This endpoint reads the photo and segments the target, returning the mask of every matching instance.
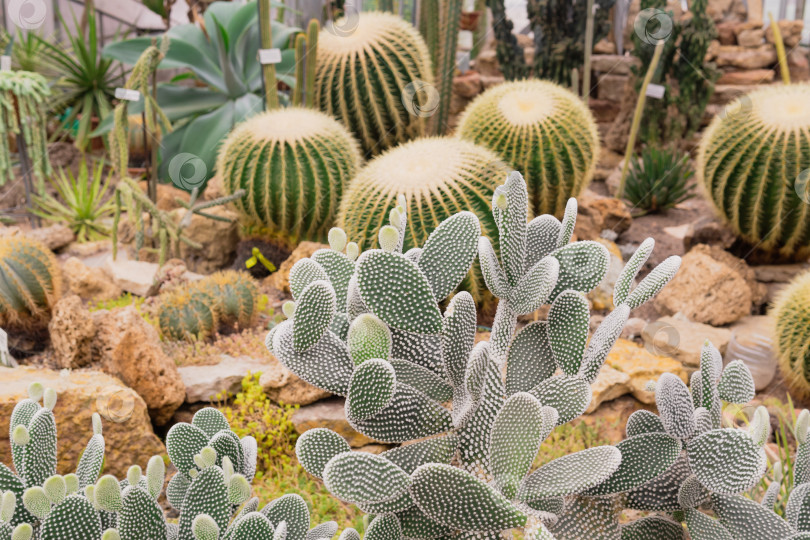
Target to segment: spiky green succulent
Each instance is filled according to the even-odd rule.
[[[337,224],[344,229],[349,237],[365,249],[379,246],[378,231],[387,223],[389,210],[399,204],[398,197],[404,197],[402,205],[407,211],[401,216],[408,221],[403,239],[403,251],[423,245],[442,221],[463,210],[469,210],[477,216],[486,234],[495,237],[497,232],[490,204],[490,195],[505,174],[507,167],[493,152],[469,142],[447,137],[435,137],[415,140],[390,150],[368,163],[352,181],[344,196]],[[484,298],[485,288],[479,277],[464,283],[478,301]]]
[[[264,225],[274,233],[283,233],[294,241],[303,240],[323,241],[336,216],[343,192],[360,165],[361,159],[358,145],[346,128],[329,116],[314,110],[295,107],[275,110],[256,115],[236,127],[223,143],[219,153],[217,169],[223,180],[225,189],[230,195],[243,188],[248,194],[234,201],[236,208],[247,217]]]
[[[394,14],[377,12],[353,13],[322,30],[318,39],[315,99],[316,106],[345,125],[360,142],[367,157],[378,154],[395,145],[423,135],[426,121],[437,105],[438,93],[433,86],[432,66],[426,44],[417,30],[407,22]]]
[[[642,410],[628,419],[626,441],[566,455],[534,470],[532,466],[542,442],[554,428],[583,414],[591,400],[591,387],[631,311],[655,296],[679,269],[679,257],[668,258],[634,286],[636,276],[651,254],[654,241],[644,241],[617,278],[613,298],[616,308],[589,337],[589,306],[583,294],[603,281],[609,257],[601,243],[571,242],[576,216],[576,201],[569,200],[562,222],[547,214],[528,221],[528,192],[522,177],[514,172],[492,197],[493,219],[499,231],[500,254],[496,253],[474,214],[463,211],[443,221],[420,249],[401,253],[411,215],[400,201],[379,233],[379,248],[361,254],[348,281],[347,300],[349,323],[345,337],[332,330],[344,293],[337,293],[324,269],[313,260],[301,259],[291,273],[294,302],[285,311],[290,318],[269,332],[266,345],[289,369],[316,386],[345,397],[345,416],[354,429],[377,441],[405,444],[377,455],[352,451],[341,435],[324,428],[308,430],[298,440],[297,453],[303,468],[321,479],[334,496],[373,515],[386,516],[398,537],[431,539],[459,533],[467,537],[493,537],[516,527],[544,539],[623,538],[650,540],[682,537],[685,511],[710,502],[709,495],[731,497],[752,487],[763,474],[768,418],[763,408],[754,415],[749,430],[721,429],[719,412],[722,400],[743,404],[753,397],[753,378],[741,362],[732,362],[723,370],[718,351],[708,344],[690,390],[678,376],[664,375],[655,385],[659,415]],[[457,293],[440,309],[478,255],[487,286],[500,301],[489,341],[476,342],[476,307],[470,293]],[[625,507],[661,513],[622,525],[618,517]],[[518,317],[534,311],[549,303],[548,318],[518,328]]]
[[[42,327],[50,320],[51,310],[62,295],[62,279],[61,270],[53,253],[44,245],[38,241],[18,236],[0,236],[0,327],[25,329]]]
[[[810,397],[810,271],[796,277],[790,285],[781,291],[773,307],[776,341],[780,370],[795,395],[805,398]]]
[[[706,193],[719,213],[739,236],[762,250],[781,257],[803,260],[810,255],[810,121],[810,84],[768,87],[756,90],[733,101],[713,121],[703,136],[698,156],[697,173]]]
[[[580,195],[590,182],[598,160],[599,150],[599,137],[593,116],[581,99],[566,89],[551,82],[531,79],[522,81],[503,83],[488,90],[476,98],[467,108],[459,121],[458,134],[463,139],[475,142],[496,152],[507,162],[526,176],[532,212],[536,215],[547,213],[562,217],[568,198]]]

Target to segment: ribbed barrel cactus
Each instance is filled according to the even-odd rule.
[[[458,134],[461,138],[475,142],[496,152],[511,165],[524,173],[528,184],[531,207],[535,215],[547,213],[562,217],[568,199],[580,195],[590,182],[598,159],[599,139],[595,121],[590,111],[580,98],[568,90],[549,81],[524,80],[497,85],[477,97],[465,110],[459,122]]]
[[[810,271],[795,278],[791,284],[780,293],[773,307],[776,341],[780,369],[793,392],[804,399],[810,397]]]
[[[217,319],[220,327],[226,327],[230,329],[239,328],[244,329],[250,327],[258,313],[258,287],[256,283],[247,273],[227,270],[212,274],[195,283],[193,288],[214,299],[213,307],[217,314]]]
[[[315,110],[300,108],[285,108],[261,113],[238,125],[223,143],[219,153],[217,171],[222,176],[225,189],[230,195],[243,188],[248,194],[234,201],[235,206],[248,218],[259,222],[275,233],[283,233],[294,240],[308,240],[323,241],[335,218],[343,191],[359,168],[361,159],[359,146],[350,133],[338,122],[326,115]]]
[[[54,255],[46,246],[35,240],[17,236],[0,237],[0,326],[25,329],[42,327],[49,321],[52,308],[61,296],[62,290],[62,278],[61,271]]]
[[[804,83],[758,89],[730,103],[722,114],[718,115],[704,133],[698,156],[697,173],[706,193],[719,213],[744,240],[765,251],[784,258],[806,259],[810,254],[810,139],[810,84]]]
[[[181,286],[181,287],[161,296],[160,304],[157,312],[158,326],[162,335],[167,339],[179,341],[197,341],[204,340],[211,336],[217,331],[218,319],[218,313],[215,304],[215,297],[198,290],[194,287]]]
[[[321,110],[341,121],[359,140],[367,157],[373,156],[397,144],[424,135],[426,122],[436,104],[430,56],[426,44],[417,30],[407,22],[392,13],[364,12],[354,20],[340,20],[320,32],[317,52],[318,58],[315,102]]]
[[[442,221],[463,210],[470,210],[479,218],[486,235],[495,237],[497,228],[491,212],[490,195],[501,179],[507,166],[495,153],[473,143],[448,137],[435,137],[415,140],[388,151],[368,163],[351,182],[342,202],[337,224],[346,231],[347,235],[365,249],[378,246],[377,232],[386,222],[388,210],[397,204],[398,197],[403,196],[408,222],[404,235],[404,251],[422,245]],[[465,284],[477,300],[483,299],[485,290],[480,277]]]
[[[667,258],[634,287],[635,278],[654,248],[652,238],[641,244],[616,281],[613,298],[616,308],[589,337],[589,305],[583,294],[599,284],[607,271],[608,254],[599,242],[570,242],[576,220],[576,201],[569,200],[562,222],[547,214],[528,221],[528,192],[523,178],[514,172],[495,192],[491,203],[501,248],[497,255],[473,212],[460,212],[443,221],[420,247],[401,252],[410,217],[403,200],[397,203],[379,234],[379,248],[364,252],[333,285],[333,273],[312,259],[301,259],[290,271],[293,302],[284,309],[290,318],[270,331],[265,344],[282,363],[308,382],[345,398],[345,414],[354,429],[377,441],[403,445],[378,455],[353,451],[339,434],[322,428],[306,431],[297,442],[298,461],[339,499],[390,522],[395,537],[429,539],[459,534],[463,537],[495,538],[509,529],[522,528],[529,537],[548,539],[641,539],[684,538],[683,515],[707,502],[733,500],[757,483],[764,472],[768,414],[759,409],[747,431],[721,428],[721,400],[744,404],[754,396],[753,378],[740,361],[723,368],[719,352],[707,343],[690,391],[681,379],[667,373],[654,387],[660,416],[643,410],[628,419],[627,439],[615,445],[591,448],[533,467],[540,445],[553,429],[580,416],[591,402],[591,387],[632,309],[648,301],[673,277],[681,262],[678,257]],[[470,293],[458,292],[439,310],[478,256],[488,289],[500,300],[489,341],[476,343],[476,308]],[[624,507],[658,513],[623,525],[618,519]],[[517,317],[531,313],[549,303],[548,318],[519,327]],[[349,323],[344,337],[334,326],[345,301]]]

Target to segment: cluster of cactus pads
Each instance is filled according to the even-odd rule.
[[[810,132],[810,83],[761,88],[741,97],[726,106],[725,111],[714,119],[704,134],[698,156],[697,172],[707,194],[719,213],[742,238],[761,249],[786,258],[805,259],[810,255]]]
[[[163,296],[158,311],[158,324],[163,336],[173,340],[203,340],[220,330],[246,329],[252,325],[257,315],[258,288],[254,280],[245,273],[230,270],[215,273],[200,280],[172,289]]]
[[[773,307],[776,340],[780,369],[789,385],[792,392],[804,399],[810,398],[810,272],[805,272],[794,279],[789,286],[779,293]]]
[[[38,241],[18,236],[7,236],[0,238],[0,326],[25,329],[42,327],[47,324],[51,314],[51,309],[61,296],[62,288],[62,278],[61,271],[54,255],[47,247]]]
[[[299,495],[285,495],[259,509],[259,500],[251,495],[251,482],[256,471],[257,443],[253,437],[239,438],[231,429],[224,415],[218,409],[204,408],[197,412],[190,423],[178,423],[167,433],[166,444],[168,456],[177,471],[166,486],[166,500],[179,514],[178,522],[168,522],[159,500],[166,478],[166,464],[161,456],[153,456],[144,471],[137,465],[130,467],[126,479],[119,480],[109,475],[99,477],[103,466],[105,445],[99,415],[93,414],[94,434],[83,453],[75,473],[56,475],[56,424],[52,410],[56,402],[56,393],[36,383],[29,388],[29,397],[18,403],[11,416],[11,440],[15,473],[0,463],[0,540],[193,540],[330,540],[339,527],[335,522],[327,522],[310,529],[310,513],[305,501]],[[359,534],[352,529],[345,529],[341,540],[359,540]]]
[[[584,294],[602,281],[608,266],[608,253],[599,242],[570,242],[576,218],[576,200],[569,199],[562,222],[547,214],[528,221],[528,192],[521,174],[511,173],[492,198],[493,217],[500,235],[498,256],[472,212],[461,212],[443,221],[421,247],[401,252],[409,216],[401,199],[378,234],[381,249],[366,251],[356,259],[341,253],[346,238],[342,230],[333,230],[334,245],[296,263],[289,274],[293,301],[284,308],[289,319],[270,331],[265,344],[289,369],[311,384],[345,397],[345,415],[354,429],[377,441],[404,444],[379,455],[351,451],[344,438],[325,428],[305,432],[297,442],[298,459],[308,472],[322,479],[332,495],[388,522],[392,538],[496,538],[509,529],[523,528],[529,538],[563,540],[657,540],[684,537],[685,525],[693,540],[787,538],[768,535],[779,516],[739,495],[759,482],[766,470],[764,445],[770,428],[767,411],[758,408],[748,431],[721,428],[721,400],[744,404],[754,397],[754,383],[742,362],[732,362],[723,370],[720,353],[707,342],[690,390],[680,378],[666,373],[654,386],[660,415],[641,410],[628,419],[626,440],[561,457],[532,470],[540,445],[553,429],[583,414],[592,399],[591,387],[631,311],[656,295],[675,274],[681,260],[670,256],[633,288],[634,280],[654,247],[648,238],[630,259],[615,284],[615,309],[589,338],[589,306]],[[476,343],[476,307],[470,293],[455,293],[442,314],[438,306],[448,298],[467,273],[477,254],[487,286],[499,300],[490,340]],[[548,318],[518,328],[518,318],[550,303]],[[620,525],[619,514],[628,507],[653,513],[646,517]],[[714,510],[715,518],[697,508]]]

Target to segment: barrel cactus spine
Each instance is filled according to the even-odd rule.
[[[462,210],[469,210],[478,217],[486,234],[497,238],[497,228],[491,213],[491,193],[504,178],[509,167],[494,153],[473,143],[449,137],[420,138],[389,150],[366,164],[351,182],[344,196],[337,223],[364,251],[378,246],[378,231],[388,220],[390,210],[395,207],[399,196],[403,196],[408,222],[404,240],[404,250],[422,245],[443,220]],[[486,291],[480,277],[464,283],[479,301],[486,298]]]
[[[50,318],[51,310],[62,294],[62,274],[56,259],[52,252],[43,244],[35,240],[16,236],[0,237],[0,327],[7,327],[25,329],[38,329],[45,326]]]
[[[562,217],[568,198],[579,196],[591,181],[599,157],[599,136],[593,115],[580,98],[568,90],[552,82],[531,79],[500,84],[486,91],[470,103],[459,120],[458,135],[463,139],[469,140],[493,150],[515,169],[522,171],[528,184],[532,211],[536,215],[547,213]]]
[[[776,343],[778,353],[779,367],[789,386],[796,395],[803,398],[810,398],[810,271],[799,276],[786,288],[780,292],[771,310],[774,315]]]
[[[810,256],[810,83],[786,85],[758,89],[733,101],[712,122],[704,133],[698,154],[697,175],[705,193],[720,215],[742,239],[775,258],[802,260]]]
[[[419,90],[434,90],[431,61],[427,46],[418,31],[406,21],[393,14],[377,12],[364,12],[356,15],[357,21],[345,19],[323,29],[318,40],[318,59],[315,104],[323,111],[339,120],[352,131],[360,142],[366,157],[371,157],[397,144],[424,135],[429,114],[421,113],[421,107],[433,106],[432,98]],[[351,32],[338,29],[352,26]]]
[[[224,142],[220,150],[217,169],[222,178],[226,192],[231,193],[244,188],[248,194],[234,202],[237,209],[249,219],[267,227],[271,233],[282,234],[292,243],[302,240],[325,241],[327,232],[333,224],[344,189],[357,171],[361,162],[359,146],[348,131],[337,121],[315,110],[294,107],[261,113],[238,125]]]

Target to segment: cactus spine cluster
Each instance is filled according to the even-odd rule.
[[[258,287],[254,280],[244,273],[233,271],[221,271],[194,282],[172,289],[163,295],[158,310],[158,324],[163,336],[169,339],[192,341],[204,340],[220,330],[227,331],[249,328],[254,323],[257,313]]]
[[[803,398],[810,397],[810,271],[797,277],[787,288],[781,291],[774,304],[773,309],[775,324],[775,332],[780,370],[794,393]]]
[[[315,101],[321,110],[341,121],[359,140],[367,157],[373,156],[397,144],[424,135],[428,111],[422,111],[422,106],[434,107],[433,99],[420,90],[436,90],[432,86],[433,79],[431,62],[427,47],[419,32],[408,23],[395,15],[378,12],[365,12],[356,19],[343,19],[322,31],[318,43],[318,62]]]
[[[340,123],[318,111],[301,108],[287,108],[269,111],[252,117],[236,127],[222,145],[219,156],[217,170],[222,177],[227,193],[234,193],[243,188],[247,194],[234,202],[237,209],[248,218],[259,222],[275,232],[283,232],[293,240],[323,241],[335,218],[343,191],[359,168],[361,157],[356,141]]]
[[[94,434],[83,453],[75,473],[62,476],[56,474],[56,428],[52,410],[56,400],[56,393],[35,383],[29,390],[30,397],[17,404],[11,416],[12,454],[17,475],[0,463],[0,540],[206,540],[330,540],[339,528],[335,522],[327,522],[310,529],[310,513],[305,501],[298,495],[285,495],[259,509],[259,499],[251,496],[251,482],[256,472],[257,442],[252,436],[239,438],[231,429],[224,415],[218,409],[204,408],[197,412],[190,423],[177,423],[167,434],[166,447],[169,458],[177,471],[168,483],[165,499],[180,515],[176,523],[167,521],[163,507],[159,501],[166,478],[167,467],[162,456],[152,456],[144,472],[138,465],[130,467],[126,479],[119,480],[109,474],[99,478],[104,459],[104,442],[99,415],[93,415]],[[359,540],[358,532],[347,528],[340,539]]]
[[[592,114],[580,98],[568,90],[549,81],[526,80],[506,83],[493,87],[476,98],[466,109],[459,122],[458,134],[461,138],[475,142],[496,152],[512,166],[524,172],[528,184],[531,206],[535,215],[549,213],[561,218],[568,198],[578,196],[590,182],[598,159],[599,149],[599,136]]]
[[[18,236],[5,236],[0,239],[0,326],[4,327],[37,328],[46,325],[50,317],[52,308],[62,295],[62,274],[55,257],[47,247],[38,241]]]
[[[698,156],[698,177],[706,193],[719,213],[743,239],[763,250],[785,258],[806,259],[810,254],[810,122],[810,83],[757,89],[727,105],[725,111],[716,117],[704,134]]]
[[[481,220],[485,233],[494,237],[498,231],[491,214],[490,194],[502,177],[507,166],[493,152],[470,142],[447,137],[417,139],[390,150],[368,163],[352,181],[344,197],[337,224],[354,240],[365,249],[378,246],[377,232],[386,222],[388,210],[396,205],[399,195],[404,197],[408,220],[403,242],[405,250],[422,245],[443,220],[462,210],[470,210]],[[483,299],[484,287],[480,278],[467,283],[477,300]]]

